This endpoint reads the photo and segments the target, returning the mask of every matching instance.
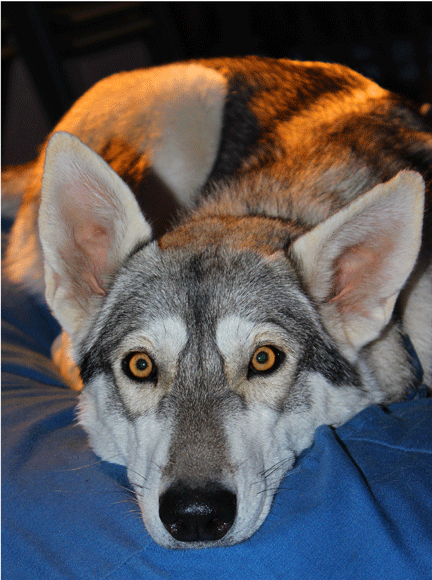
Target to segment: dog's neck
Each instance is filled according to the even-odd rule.
[[[256,251],[265,254],[272,254],[285,248],[307,230],[305,227],[295,221],[282,219],[259,215],[246,215],[242,216],[228,215],[215,215],[203,217],[192,218],[166,234],[159,241],[159,246],[162,250],[191,248],[194,252],[212,246],[219,246],[223,245],[232,249]]]

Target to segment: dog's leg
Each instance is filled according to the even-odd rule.
[[[82,384],[80,372],[71,355],[71,345],[69,337],[67,333],[64,330],[54,341],[51,348],[51,356],[54,363],[59,370],[62,377],[70,388],[78,391],[82,389]]]

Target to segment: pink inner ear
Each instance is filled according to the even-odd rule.
[[[341,312],[345,312],[349,310],[356,310],[364,312],[369,293],[377,293],[383,282],[382,278],[383,268],[383,253],[378,251],[369,245],[359,245],[346,249],[343,253],[335,262],[334,273],[334,288],[333,295],[329,301],[330,303],[334,303],[338,302]]]
[[[90,273],[88,277],[88,281],[91,288],[94,293],[101,296],[105,296],[106,294],[105,290],[102,287],[101,283],[97,280],[95,275],[91,273]]]
[[[75,227],[74,231],[74,235],[77,245],[85,251],[85,252],[94,263],[102,268],[107,265],[107,255],[110,242],[107,229],[98,224],[90,222],[85,222]]]
[[[101,295],[106,295],[101,279],[103,275],[108,273],[109,262],[110,236],[107,229],[99,224],[89,221],[75,227],[74,232],[74,237],[77,245],[86,256],[89,270],[82,275],[88,282],[94,293]]]

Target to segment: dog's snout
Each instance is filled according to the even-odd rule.
[[[181,483],[177,483],[169,488],[160,498],[159,515],[162,522],[169,533],[177,540],[183,542],[193,542],[197,541],[206,542],[219,540],[224,537],[233,524],[236,514],[236,495],[218,484],[212,483],[201,489],[191,488]]]

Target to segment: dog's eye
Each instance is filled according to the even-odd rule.
[[[283,362],[284,354],[273,346],[269,346],[260,346],[254,353],[249,366],[249,375],[254,374],[259,374],[274,372],[280,365]]]
[[[133,380],[142,381],[152,380],[156,378],[156,366],[148,354],[144,352],[131,352],[123,359],[122,368],[126,375]]]

